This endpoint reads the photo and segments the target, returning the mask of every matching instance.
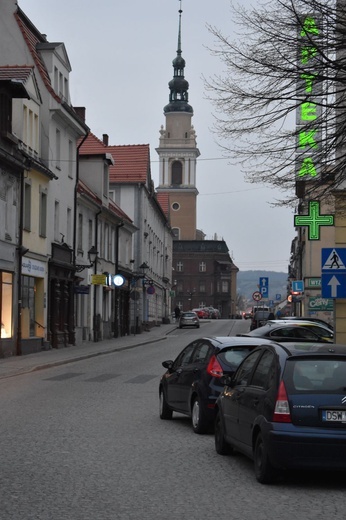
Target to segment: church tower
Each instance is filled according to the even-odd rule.
[[[192,123],[193,109],[188,102],[188,92],[189,84],[184,75],[185,61],[182,56],[181,41],[181,20],[182,10],[180,1],[179,18],[178,41],[177,55],[173,61],[173,78],[169,83],[169,103],[164,107],[165,129],[162,124],[160,132],[159,146],[156,150],[159,156],[159,185],[156,192],[168,195],[169,211],[171,224],[176,240],[196,240],[197,199],[198,191],[196,187],[196,162],[200,153],[197,147],[196,134]]]

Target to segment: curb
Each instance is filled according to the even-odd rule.
[[[18,376],[46,369],[71,363],[88,359],[99,356],[113,353],[118,351],[122,351],[134,348],[145,345],[151,343],[155,343],[161,341],[166,340],[168,332],[166,336],[155,339],[153,339],[130,345],[120,347],[116,347],[101,351],[93,352],[93,353],[77,355],[76,357],[72,358],[67,358],[60,360],[55,361],[42,364],[31,367],[20,369],[16,372],[11,374],[6,374],[0,375],[0,380]]]

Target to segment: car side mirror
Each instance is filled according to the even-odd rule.
[[[172,370],[173,362],[172,360],[169,360],[162,362],[162,366],[167,369],[170,370]]]

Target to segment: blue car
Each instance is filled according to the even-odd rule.
[[[287,469],[346,470],[346,345],[314,343],[291,343],[282,345],[273,343],[259,347],[250,353],[239,366],[232,378],[224,377],[222,382],[226,385],[218,398],[215,409],[215,447],[218,454],[225,455],[238,451],[253,459],[256,479],[261,483],[275,482]]]

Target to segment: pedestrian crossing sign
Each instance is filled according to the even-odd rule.
[[[346,271],[346,248],[322,248],[322,271]]]

